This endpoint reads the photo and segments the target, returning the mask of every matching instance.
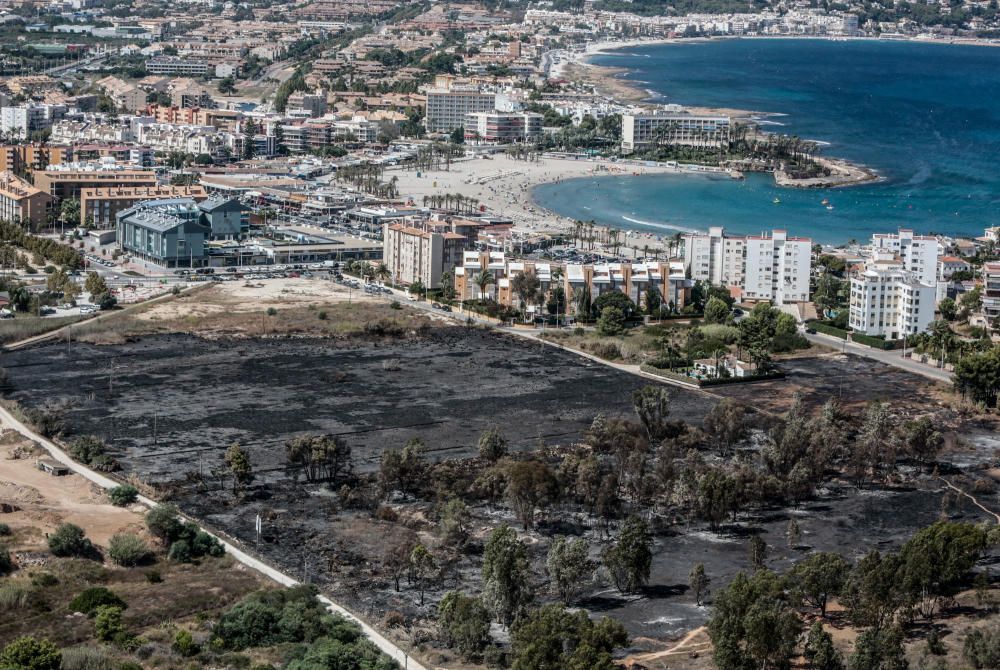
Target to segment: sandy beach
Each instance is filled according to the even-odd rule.
[[[640,174],[681,174],[681,169],[633,164],[600,159],[582,160],[542,157],[535,161],[516,160],[504,154],[497,154],[488,158],[480,157],[452,162],[450,170],[423,172],[418,178],[416,170],[393,170],[387,174],[397,177],[400,197],[412,199],[416,205],[423,206],[423,196],[454,194],[475,198],[492,214],[513,219],[515,231],[527,236],[573,232],[574,219],[560,216],[541,207],[533,201],[531,191],[537,185],[577,178]],[[658,235],[632,231],[629,238],[651,246],[658,245]]]

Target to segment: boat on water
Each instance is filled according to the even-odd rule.
[[[781,202],[780,198],[775,197],[773,200],[773,204],[780,204]]]
[[[823,205],[826,206],[830,204],[829,200],[825,198],[821,201],[822,206]]]
[[[834,208],[834,206],[832,205],[827,205],[826,208],[828,211],[832,211]]]

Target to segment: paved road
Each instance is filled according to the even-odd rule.
[[[832,336],[819,333],[804,335],[811,342],[823,345],[848,353],[875,360],[924,377],[936,381],[948,384],[952,382],[953,374],[948,371],[915,361],[909,358],[903,358],[901,350],[884,351],[842,340]]]

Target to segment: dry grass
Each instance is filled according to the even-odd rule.
[[[340,337],[362,334],[373,329],[399,333],[430,327],[435,321],[433,316],[403,306],[393,310],[390,301],[373,299],[354,290],[350,295],[343,287],[316,280],[286,280],[284,284],[274,284],[283,280],[271,280],[272,285],[227,283],[207,286],[202,290],[74,329],[77,340],[100,344],[113,344],[144,335],[183,333],[211,337],[297,336]],[[299,286],[290,282],[303,282]]]
[[[13,319],[7,319],[0,321],[0,343],[7,344],[57,330],[69,324],[75,323],[91,317],[84,315],[57,317],[37,317],[21,315]]]

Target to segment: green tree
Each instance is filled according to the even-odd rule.
[[[1000,390],[1000,347],[995,347],[986,352],[966,354],[955,365],[953,382],[955,389],[965,397],[970,398],[975,402],[984,404],[988,407],[995,407],[997,403],[997,397]]]
[[[599,334],[606,336],[613,336],[621,334],[625,328],[625,315],[618,307],[611,306],[605,308],[601,311],[597,323],[597,330]]]
[[[230,76],[224,78],[219,81],[218,88],[219,92],[225,95],[231,95],[236,92],[235,80]]]
[[[1000,628],[995,626],[991,629],[987,628],[979,628],[969,631],[963,646],[963,657],[977,670],[986,670],[1000,667]]]
[[[135,502],[138,497],[138,489],[132,485],[126,484],[117,486],[109,490],[108,494],[109,498],[113,505],[121,507],[125,507]]]
[[[508,465],[505,472],[506,484],[504,493],[505,498],[520,520],[525,531],[533,529],[535,509],[546,501],[555,497],[558,491],[557,483],[550,469],[545,463],[535,460],[516,461]]]
[[[244,490],[255,478],[252,465],[250,461],[248,451],[235,442],[227,450],[224,457],[225,463],[231,474],[233,479],[233,493],[240,496]]]
[[[517,538],[515,531],[506,525],[502,525],[491,533],[485,546],[482,570],[483,580],[483,602],[497,620],[507,627],[522,614],[535,598],[530,583],[530,575],[525,547]]]
[[[411,552],[410,559],[411,573],[420,593],[420,606],[424,606],[424,601],[426,588],[436,577],[438,573],[438,567],[435,558],[423,544],[418,544]]]
[[[451,498],[443,506],[440,517],[440,524],[445,542],[453,546],[464,546],[468,539],[472,517],[468,507],[460,498]]]
[[[739,572],[731,583],[717,592],[713,600],[713,611],[708,627],[713,646],[713,658],[718,670],[745,670],[749,668],[787,668],[799,637],[801,622],[788,600],[780,579],[768,570],[759,570],[749,577]]]
[[[730,306],[722,300],[713,296],[707,302],[704,309],[704,319],[706,323],[716,323],[720,324],[729,322],[731,311]]]
[[[152,554],[144,540],[136,535],[128,533],[118,533],[110,538],[108,546],[108,555],[115,564],[124,567],[133,567],[139,565],[148,560]]]
[[[592,303],[591,308],[592,312],[595,316],[603,314],[603,311],[609,307],[613,307],[619,309],[625,318],[631,317],[636,311],[636,306],[629,297],[620,291],[614,290],[604,292]]]
[[[589,618],[586,611],[581,610],[571,613],[558,604],[550,604],[537,609],[516,624],[512,630],[511,643],[513,658],[512,670],[614,670],[618,667],[612,660],[612,651],[628,644],[630,639],[621,623],[605,618],[596,623]]]
[[[183,523],[178,519],[179,511],[175,506],[168,504],[162,504],[156,506],[147,513],[145,519],[147,527],[151,533],[167,546],[180,537],[183,531]]]
[[[908,667],[903,646],[903,634],[899,626],[894,625],[883,629],[872,628],[864,631],[859,635],[855,643],[854,651],[848,659],[848,670],[906,670]]]
[[[804,656],[813,670],[842,670],[844,666],[843,659],[839,652],[833,646],[832,636],[823,629],[822,623],[817,621],[811,626],[804,649]]]
[[[78,198],[66,198],[61,202],[60,209],[60,218],[63,222],[78,226],[81,217],[80,202]]]
[[[915,533],[903,546],[900,551],[901,567],[896,576],[909,599],[926,618],[932,616],[939,607],[941,598],[953,595],[963,583],[987,545],[987,532],[974,524],[940,521]]]
[[[85,282],[84,287],[87,293],[91,295],[91,299],[93,300],[98,296],[110,293],[109,288],[103,277],[96,272],[88,272]]]
[[[426,468],[426,445],[418,438],[411,438],[402,449],[388,449],[382,453],[379,476],[382,489],[387,492],[396,489],[405,493],[414,493],[421,484],[421,477]]]
[[[623,593],[637,593],[649,580],[652,557],[653,541],[647,525],[643,520],[635,516],[630,516],[625,521],[614,545],[603,552],[602,559],[617,589]]]
[[[537,299],[541,284],[539,279],[534,272],[521,272],[511,280],[510,285],[514,293],[518,296],[521,310],[525,309],[528,305],[533,304]]]
[[[787,575],[793,593],[809,606],[819,609],[821,617],[825,617],[827,604],[830,597],[839,595],[843,590],[851,568],[849,563],[839,554],[828,552],[817,552],[810,555],[793,566]]]
[[[954,321],[957,317],[958,310],[955,301],[950,298],[944,298],[938,304],[938,310],[942,319],[949,322]]]
[[[871,551],[856,564],[847,581],[841,600],[846,609],[850,619],[857,626],[869,627],[873,630],[880,630],[891,623],[896,613],[905,601],[905,595],[899,583],[898,574],[902,567],[902,561],[897,554],[888,554],[884,556],[877,551]]]
[[[446,594],[438,605],[437,614],[437,622],[443,642],[450,648],[456,649],[465,660],[472,661],[478,659],[489,644],[490,615],[480,598],[469,596],[457,591],[453,591]]]
[[[914,459],[925,464],[933,463],[944,444],[944,437],[936,428],[933,421],[930,417],[926,416],[904,423],[898,431],[898,438],[904,451]]]
[[[586,541],[582,539],[571,540],[565,537],[558,537],[553,542],[549,549],[546,560],[546,568],[554,591],[562,601],[567,604],[573,602],[593,579],[596,566],[595,562],[589,558],[588,545]]]
[[[30,636],[22,636],[8,643],[0,653],[0,668],[15,670],[60,670],[62,661],[61,653],[56,645],[44,638],[40,640]]]
[[[106,642],[115,640],[121,637],[125,631],[123,623],[122,609],[116,606],[102,605],[95,610],[95,633],[98,639]]]
[[[86,557],[93,554],[94,549],[90,540],[86,538],[83,529],[71,523],[61,523],[48,538],[48,545],[52,555],[63,557]]]
[[[508,443],[497,425],[493,425],[486,429],[480,436],[478,443],[478,449],[480,457],[491,462],[496,462],[508,454]]]

